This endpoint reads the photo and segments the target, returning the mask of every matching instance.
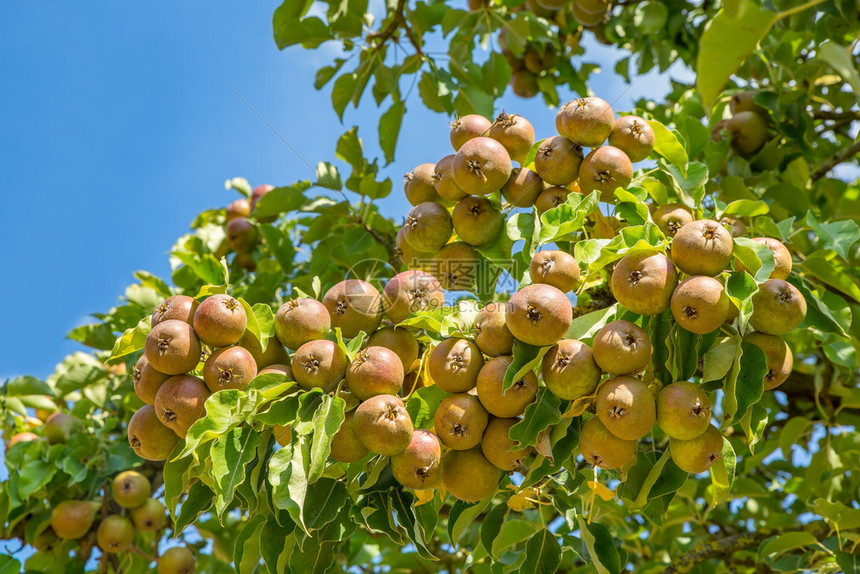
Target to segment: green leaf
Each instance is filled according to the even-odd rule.
[[[774,269],[774,260],[773,253],[769,247],[764,243],[743,237],[738,237],[733,239],[734,243],[734,254],[752,274],[757,281],[762,282],[767,280]]]
[[[811,533],[803,531],[797,532],[788,532],[771,538],[764,542],[760,548],[759,553],[759,558],[761,559],[775,553],[780,554],[799,548],[810,545],[814,545],[818,542],[815,536]]]
[[[384,153],[387,165],[394,160],[394,154],[403,117],[406,110],[405,104],[401,99],[394,102],[390,108],[381,116],[379,123],[379,140],[380,146]]]
[[[702,98],[703,105],[708,109],[713,107],[730,77],[751,55],[759,42],[768,32],[776,19],[777,14],[749,1],[744,11],[734,18],[724,10],[720,11],[701,36],[699,43],[699,51],[696,67],[698,71],[697,86]]]
[[[316,169],[317,181],[315,185],[332,190],[340,190],[343,185],[340,176],[336,167],[327,162],[319,162]]]
[[[304,513],[307,518],[307,526],[309,530],[319,530],[332,521],[339,515],[343,506],[350,498],[346,485],[340,481],[329,478],[321,478],[316,482],[308,486],[304,506]]]
[[[257,449],[261,441],[260,434],[252,428],[245,426],[233,429],[225,435],[220,437],[210,450],[211,472],[214,479],[216,498],[215,503],[216,511],[220,517],[232,501],[236,490],[245,480],[246,467],[257,454]]]
[[[46,395],[51,396],[54,394],[52,388],[44,382],[32,376],[21,376],[11,380],[3,385],[3,395],[8,396]]]
[[[842,78],[842,79],[850,84],[854,92],[855,98],[860,99],[860,76],[854,64],[854,59],[852,55],[852,48],[842,46],[830,40],[828,40],[816,47],[816,54],[818,59],[822,60],[831,66]]]
[[[448,394],[436,385],[427,386],[414,391],[406,403],[406,407],[415,428],[429,429],[433,426],[435,412],[441,402]]]
[[[849,219],[827,223],[819,223],[811,211],[808,212],[805,220],[807,225],[811,227],[822,246],[835,251],[844,259],[849,260],[848,254],[850,247],[860,239],[860,228],[856,222]]]
[[[709,498],[711,506],[715,506],[731,491],[735,476],[736,455],[732,446],[727,437],[723,437],[723,448],[721,458],[714,463],[710,468],[711,484],[709,491]]]
[[[489,554],[495,559],[498,560],[498,555],[494,547],[495,542],[498,538],[506,521],[510,509],[506,503],[502,502],[493,507],[485,516],[481,525],[480,534],[481,543]]]
[[[560,410],[560,399],[544,387],[540,387],[535,400],[527,406],[521,420],[509,429],[509,437],[520,445],[527,445],[532,446],[537,443],[538,435],[551,425],[562,422],[562,414]]]
[[[346,405],[344,399],[325,394],[321,396],[320,403],[313,416],[313,440],[310,452],[310,464],[307,478],[308,482],[313,483],[321,477],[331,450],[331,440],[342,424],[345,417],[344,413]]]
[[[145,341],[151,329],[151,316],[147,315],[138,323],[136,327],[128,329],[118,338],[111,352],[110,359],[122,357],[141,350],[145,347]]]
[[[546,574],[551,574],[557,570],[561,562],[561,548],[555,536],[547,529],[543,529],[529,539],[525,551],[525,560],[519,568],[518,572],[523,573]]]
[[[269,464],[268,481],[273,486],[272,498],[276,507],[287,511],[296,524],[307,534],[309,533],[304,520],[304,503],[308,488],[307,475],[307,469],[309,457],[309,443],[304,437],[300,437],[296,442],[279,450],[271,457]]]
[[[513,357],[512,362],[506,371],[502,387],[503,392],[507,392],[513,385],[517,381],[521,380],[527,373],[535,371],[541,364],[543,357],[551,347],[538,347],[515,340],[513,350]]]
[[[857,574],[860,570],[860,557],[852,552],[837,550],[834,553],[837,564],[841,569],[843,574]]]
[[[670,453],[667,448],[651,467],[640,487],[635,499],[630,504],[631,509],[639,509],[644,507],[651,498],[649,496],[653,487],[662,473],[664,466],[670,457]]]
[[[241,574],[250,573],[254,571],[261,557],[260,553],[261,531],[266,523],[266,515],[258,514],[249,519],[243,524],[236,537],[233,549],[233,562],[237,571]]]
[[[473,524],[475,520],[486,508],[490,503],[496,492],[476,503],[468,503],[458,500],[454,504],[451,508],[448,520],[448,532],[450,543],[456,546],[466,529]]]
[[[654,132],[655,138],[654,151],[679,169],[680,173],[686,176],[689,159],[686,150],[674,133],[669,130],[665,125],[658,121],[654,120],[649,120],[648,122]]]
[[[621,574],[621,563],[617,548],[614,543],[611,533],[602,525],[598,523],[589,524],[581,517],[577,517],[582,539],[587,549],[594,566],[599,574]]]
[[[741,345],[741,355],[739,361],[739,373],[733,390],[737,405],[737,411],[731,412],[727,409],[726,413],[732,415],[734,420],[738,420],[745,414],[747,409],[760,400],[763,392],[763,380],[768,371],[765,354],[757,345],[743,341]],[[730,392],[727,387],[726,392]]]
[[[717,214],[716,219],[718,219],[724,215],[729,215],[749,217],[753,217],[769,213],[770,209],[767,203],[761,201],[757,201],[745,199],[741,199],[729,203],[723,211]]]
[[[310,182],[305,181],[301,181],[289,186],[278,187],[265,194],[256,202],[252,217],[259,219],[271,218],[297,210],[305,204],[308,200],[304,193],[310,186]],[[265,235],[266,226],[263,226],[263,231]]]
[[[618,306],[614,304],[609,307],[580,316],[573,320],[569,329],[565,336],[567,338],[580,340],[592,337],[614,317]]]
[[[204,512],[210,509],[214,501],[215,494],[203,481],[199,481],[192,483],[189,488],[187,496],[181,505],[179,514],[176,519],[174,532],[179,533],[183,531],[185,527],[197,521],[198,517]]]
[[[569,194],[565,203],[550,209],[543,213],[540,218],[542,224],[538,241],[540,245],[554,242],[581,228],[587,216],[598,208],[599,202],[599,191],[586,196],[574,193]]]

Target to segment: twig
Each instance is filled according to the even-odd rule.
[[[404,13],[406,6],[406,0],[398,0],[398,3],[391,17],[392,18],[386,27],[379,32],[368,35],[367,41],[379,40],[378,47],[383,45],[396,34],[397,30],[402,26],[410,42],[415,49],[418,55],[423,56],[420,45],[411,28],[407,22]]]
[[[819,539],[826,535],[829,529],[825,522],[815,522],[799,528],[793,528],[780,530],[770,529],[763,529],[756,532],[746,532],[705,543],[680,556],[667,567],[664,574],[686,574],[693,571],[697,565],[710,560],[719,559],[726,559],[739,551],[754,547],[760,544],[769,537],[782,532],[799,531],[806,531],[811,533]]]
[[[816,181],[824,176],[836,166],[856,156],[860,151],[860,139],[848,147],[841,150],[835,154],[818,168],[811,176],[812,181]]]
[[[157,562],[157,558],[150,555],[144,552],[136,546],[131,546],[130,549],[133,552],[145,558],[150,562]]]

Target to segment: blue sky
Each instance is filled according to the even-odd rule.
[[[240,94],[311,164],[333,160],[337,137],[356,124],[370,156],[378,154],[376,127],[380,113],[368,96],[359,111],[348,110],[342,125],[330,105],[330,90],[316,91],[312,85],[316,70],[331,61],[338,49],[278,51],[271,37],[271,16],[279,2],[212,1],[148,4],[120,2],[3,2],[0,7],[0,75],[5,89],[0,94],[4,220],[0,234],[6,276],[0,284],[0,295],[5,303],[0,340],[0,378],[26,373],[45,377],[57,362],[80,346],[64,338],[67,331],[87,321],[87,314],[109,309],[140,268],[169,277],[167,251],[200,210],[226,205],[236,195],[223,189],[225,178],[244,176],[254,184],[283,185],[313,174],[234,94],[228,85]],[[383,170],[395,182],[395,192],[383,202],[383,213],[399,219],[409,209],[400,189],[403,173],[421,162],[434,161],[449,153],[448,118],[425,110],[415,89],[410,97],[395,161]],[[611,101],[627,88],[613,73],[614,52],[588,39],[589,60],[601,62],[605,72],[592,78],[590,89]],[[538,139],[553,134],[555,113],[538,100],[523,101],[508,93],[497,106],[526,116],[535,124]],[[668,76],[641,78],[619,99],[618,110],[629,109],[638,96],[661,97],[667,90]]]

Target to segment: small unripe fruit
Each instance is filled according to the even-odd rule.
[[[374,453],[385,456],[391,456],[401,453],[407,448],[411,441],[413,433],[413,424],[400,398],[392,395],[377,395],[361,403],[356,409],[353,422],[356,435],[364,446]]]
[[[159,372],[170,375],[179,375],[195,369],[200,360],[202,349],[197,335],[189,324],[178,320],[168,320],[158,324],[147,336],[145,346],[145,355],[150,365]]]
[[[478,446],[469,450],[459,451],[451,450],[442,458],[442,480],[449,493],[457,498],[466,502],[477,502],[494,493],[501,477],[501,471],[487,460]]]
[[[510,418],[522,415],[528,405],[534,402],[538,386],[537,376],[531,371],[527,372],[521,379],[515,381],[507,391],[503,391],[505,375],[513,360],[512,356],[502,356],[493,359],[486,363],[479,373],[476,386],[478,397],[486,410],[492,415],[503,418]]]
[[[422,252],[435,252],[448,242],[453,232],[453,225],[450,214],[444,206],[434,202],[426,202],[414,207],[408,214],[404,223],[404,238],[413,249]]]
[[[677,285],[678,279],[674,265],[666,256],[660,253],[644,251],[627,254],[616,264],[611,277],[611,290],[619,304],[637,314],[649,316],[659,315],[669,307],[672,294]]]
[[[134,413],[128,425],[128,432],[129,444],[138,456],[147,460],[158,461],[166,460],[179,440],[179,436],[172,430],[163,424],[156,414],[154,406],[145,405]]]
[[[210,394],[204,381],[195,376],[185,375],[171,377],[163,384],[156,395],[155,410],[162,423],[173,430],[177,435],[184,438],[192,425],[205,415],[205,403]]]
[[[614,201],[614,192],[616,188],[627,189],[633,177],[633,169],[631,161],[623,151],[610,145],[606,145],[594,149],[583,159],[579,175],[579,182],[582,193],[587,195],[596,190],[601,192],[600,200],[608,203]]]
[[[91,528],[96,514],[101,505],[95,502],[68,500],[59,503],[52,511],[50,520],[52,528],[58,537],[64,539],[78,539],[85,535]]]
[[[123,508],[135,508],[140,506],[148,500],[151,493],[151,486],[149,480],[144,476],[138,472],[129,470],[121,473],[115,477],[112,483],[112,494],[115,501]]]
[[[342,425],[332,438],[331,445],[331,455],[335,460],[345,463],[352,463],[362,459],[368,454],[369,450],[362,443],[357,436],[354,421],[355,410],[346,413]]]
[[[232,346],[219,349],[212,353],[205,362],[203,370],[203,379],[211,393],[227,389],[233,389],[244,390],[247,386],[257,375],[258,370],[255,360],[248,350],[239,346]]]
[[[533,284],[520,290],[512,296],[506,309],[506,324],[515,338],[527,344],[538,346],[546,346],[554,344],[565,335],[572,321],[572,308],[568,299],[561,291],[551,285]]]
[[[460,393],[468,391],[475,387],[477,376],[484,364],[483,356],[475,343],[466,339],[451,338],[441,341],[433,350],[429,359],[428,369],[430,376],[438,387],[447,392],[454,393]]]
[[[534,143],[535,137],[535,131],[533,125],[525,118],[516,114],[508,114],[503,111],[495,120],[487,134],[491,138],[495,139],[504,146],[512,160],[521,163],[525,160]],[[525,62],[528,67],[528,54]],[[555,55],[554,49],[551,53]]]
[[[275,332],[278,339],[285,347],[295,350],[310,341],[326,338],[331,328],[331,318],[325,305],[315,299],[305,298],[298,298],[287,301],[279,308],[275,318]]]
[[[549,210],[564,204],[572,191],[562,187],[554,186],[544,189],[535,201],[534,205],[538,215],[539,216]]]
[[[433,273],[444,289],[454,291],[471,290],[475,284],[480,263],[480,256],[474,248],[464,242],[457,241],[447,244],[435,254],[432,261]]]
[[[154,532],[160,530],[166,526],[167,521],[166,514],[166,510],[163,504],[157,499],[149,498],[142,505],[130,510],[130,516],[135,528],[139,531],[144,532]]]
[[[784,280],[788,278],[791,272],[792,266],[792,258],[790,253],[783,243],[775,239],[767,237],[757,237],[752,240],[762,243],[768,246],[773,255],[774,261],[774,268],[769,277],[771,279],[780,279]],[[735,268],[740,271],[748,271],[740,260],[736,260],[735,264]]]
[[[438,437],[429,431],[419,429],[414,431],[411,441],[405,451],[391,457],[390,463],[393,476],[404,487],[414,489],[426,489],[434,487],[441,478],[441,447]]]
[[[475,395],[466,393],[457,393],[449,396],[441,401],[434,415],[434,428],[439,438],[446,447],[456,450],[466,450],[474,447],[479,444],[489,418],[489,414],[481,402]]]
[[[110,515],[103,519],[99,525],[97,532],[97,540],[99,548],[108,553],[118,553],[127,550],[133,542],[135,531],[133,526],[130,520],[124,516],[118,515]]]
[[[730,119],[727,127],[731,135],[731,144],[733,149],[740,155],[744,157],[749,157],[756,153],[764,144],[767,141],[768,135],[767,123],[761,115],[751,111],[743,111],[736,114]]]
[[[707,334],[717,329],[725,322],[728,317],[730,302],[721,283],[714,278],[702,276],[693,276],[681,282],[675,290],[672,296],[670,305],[673,315],[680,326],[689,331],[698,334]]]
[[[594,359],[592,349],[580,341],[572,339],[562,339],[550,349],[543,359],[542,364],[542,375],[547,388],[556,396],[564,400],[574,400],[593,393],[601,377],[602,372]]]
[[[78,419],[65,413],[57,412],[49,416],[44,425],[44,432],[49,444],[58,444],[65,443],[73,433],[77,433],[82,426],[82,422]]]
[[[152,313],[151,326],[154,327],[163,321],[172,320],[178,320],[183,321],[191,325],[193,324],[193,317],[199,304],[194,298],[183,295],[173,295],[164,300]]]
[[[497,209],[485,197],[468,197],[461,200],[455,207],[452,214],[452,220],[454,229],[461,240],[473,246],[481,246],[489,244],[496,240],[501,232],[505,221],[501,212]]]
[[[365,281],[357,279],[347,279],[336,284],[323,296],[323,303],[329,312],[332,328],[340,328],[344,337],[352,338],[362,331],[369,334],[375,331],[379,326],[382,320],[382,300],[379,291],[372,285]],[[425,205],[439,205],[437,204],[421,204]]]
[[[466,142],[458,151],[454,159],[453,170],[455,181],[463,191],[472,195],[487,195],[501,189],[509,179],[512,169],[511,158],[504,146],[494,139],[487,137],[477,137]]]
[[[714,276],[726,269],[731,260],[733,252],[733,246],[732,235],[721,225],[717,222],[712,220],[698,220],[685,225],[678,230],[673,240],[671,249],[673,261],[678,268],[689,275],[699,275]]]
[[[195,313],[193,321],[194,330],[201,341],[212,347],[221,347],[237,343],[244,333],[247,325],[247,316],[243,306],[238,300],[227,294],[217,294],[209,297],[202,302]]]
[[[306,390],[319,388],[326,392],[332,390],[337,381],[344,375],[349,363],[347,356],[337,344],[328,340],[316,340],[304,344],[294,353],[291,363],[291,370],[294,377],[299,386]]]
[[[420,270],[410,270],[395,275],[386,285],[382,294],[385,311],[391,321],[396,324],[402,322],[413,313],[423,311],[431,311],[444,305],[444,293],[441,285],[437,279],[428,273]]]
[[[493,124],[490,120],[482,116],[474,114],[470,114],[462,117],[458,117],[451,124],[450,140],[455,151],[457,151],[469,140],[485,135]]]
[[[451,154],[444,157],[436,163],[433,178],[434,186],[438,194],[442,199],[455,202],[461,200],[469,195],[457,186],[453,173],[453,167],[455,155]]]
[[[691,440],[685,440],[671,439],[669,444],[671,457],[675,463],[680,469],[690,473],[696,474],[707,471],[718,459],[722,458],[723,438],[719,430],[710,424],[703,434]]]
[[[136,395],[144,402],[151,405],[154,404],[154,400],[158,389],[171,375],[159,372],[150,365],[145,354],[142,354],[136,364],[132,371],[132,378]]]
[[[158,559],[157,574],[194,574],[196,567],[196,560],[193,553],[185,547],[174,547],[169,549]]]
[[[514,168],[508,181],[502,189],[502,194],[505,200],[515,207],[530,207],[533,205],[544,188],[544,184],[540,177],[536,172],[526,168]]]
[[[594,359],[603,371],[611,374],[622,375],[629,374],[643,369],[650,363],[652,348],[650,338],[642,328],[635,324],[625,320],[616,320],[604,326],[594,337],[593,346]]]
[[[694,220],[691,211],[685,205],[678,203],[668,203],[657,208],[652,215],[653,221],[667,237],[674,237],[680,228]]]
[[[404,176],[404,192],[408,202],[414,206],[424,202],[435,202],[441,200],[435,188],[433,176],[435,172],[435,164],[425,163],[418,166]]]
[[[609,145],[622,150],[629,158],[631,162],[638,162],[646,159],[653,149],[655,142],[655,134],[647,121],[640,117],[631,115],[618,118],[614,123],[608,141]]]
[[[514,71],[511,77],[510,83],[513,93],[520,98],[529,99],[535,97],[540,91],[537,81],[537,77],[532,73],[524,69],[519,69]]]
[[[237,253],[247,253],[253,251],[259,242],[259,236],[256,226],[249,220],[243,217],[239,217],[230,220],[225,227],[226,240],[231,250]]]
[[[505,312],[506,304],[500,302],[487,304],[478,313],[475,318],[473,332],[475,343],[483,354],[492,357],[512,354],[514,338],[507,326],[505,319]]]
[[[580,167],[583,161],[583,155],[581,147],[569,139],[561,136],[555,136],[545,140],[538,148],[535,158],[535,170],[544,182],[557,186],[563,186],[572,183],[580,174]]]
[[[508,437],[510,429],[522,419],[516,418],[502,418],[492,417],[489,422],[484,432],[481,442],[481,448],[484,455],[492,464],[501,470],[512,471],[520,467],[531,449],[527,446],[513,450],[517,443]]]
[[[536,253],[530,262],[529,271],[533,283],[550,285],[564,292],[572,292],[580,280],[580,268],[573,256],[565,252],[557,250],[544,250]]]
[[[573,100],[564,105],[558,113],[556,120],[556,126],[560,134],[580,146],[587,147],[595,147],[600,145],[610,136],[615,120],[614,113],[609,103],[598,97],[593,96]]]
[[[360,351],[346,370],[346,381],[351,392],[360,400],[366,400],[373,396],[384,394],[394,395],[400,392],[404,377],[403,364],[394,352],[384,347],[370,346]]]
[[[587,464],[604,469],[618,469],[628,466],[635,458],[637,444],[635,440],[627,440],[619,438],[609,431],[596,415],[584,423],[580,431],[579,450]]]
[[[750,318],[750,324],[758,331],[773,335],[785,334],[795,329],[802,323],[807,311],[807,304],[801,292],[791,284],[781,279],[770,279],[759,285],[759,290],[752,298],[754,310]]]
[[[654,397],[644,382],[636,378],[622,375],[609,380],[601,386],[598,392],[595,404],[596,413],[605,427],[617,437],[627,440],[635,440],[641,438],[650,432],[656,420],[656,409]]]
[[[656,400],[657,414],[657,422],[663,432],[673,439],[690,440],[699,436],[709,427],[711,415],[711,403],[706,393],[699,387],[687,381],[680,381],[668,385],[661,390]]]

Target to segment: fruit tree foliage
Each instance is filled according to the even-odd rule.
[[[337,391],[301,390],[284,374],[261,374],[243,389],[218,390],[205,401],[205,412],[164,462],[142,460],[128,444],[128,422],[144,406],[131,377],[151,329],[151,314],[166,297],[181,294],[200,299],[225,292],[242,304],[248,333],[262,348],[275,341],[275,312],[292,297],[322,298],[329,288],[346,278],[363,277],[381,291],[386,280],[406,268],[396,247],[403,220],[383,217],[377,207],[395,188],[352,127],[336,140],[335,163],[319,163],[316,180],[281,184],[255,202],[245,246],[228,233],[225,208],[204,210],[172,248],[170,281],[139,271],[117,305],[68,335],[93,350],[72,354],[44,381],[25,376],[3,383],[3,437],[35,432],[6,450],[8,476],[0,491],[4,536],[36,549],[30,558],[0,557],[0,567],[43,572],[148,572],[162,540],[176,536],[196,554],[198,572],[365,571],[588,572],[855,572],[860,516],[857,499],[860,446],[856,438],[860,326],[860,186],[856,180],[860,83],[857,67],[858,6],[851,2],[629,2],[599,6],[599,22],[582,27],[584,1],[552,11],[534,2],[473,3],[468,11],[442,2],[387,2],[383,16],[371,17],[366,2],[287,2],[274,12],[274,35],[279,48],[340,42],[347,55],[318,71],[316,88],[331,85],[332,106],[340,115],[368,89],[380,107],[379,142],[387,162],[393,159],[409,88],[414,82],[422,105],[447,116],[500,113],[495,101],[523,68],[535,78],[514,86],[521,95],[540,95],[553,106],[587,94],[594,67],[579,40],[587,34],[624,49],[614,70],[627,79],[677,61],[697,72],[695,85],[675,82],[665,102],[639,101],[631,112],[646,119],[656,138],[648,164],[636,164],[632,183],[607,195],[571,193],[564,202],[539,214],[532,208],[506,209],[499,236],[476,249],[482,272],[474,285],[447,293],[450,307],[415,312],[401,323],[422,343],[415,378],[425,383],[402,399],[415,429],[429,429],[445,395],[428,374],[431,351],[448,337],[473,338],[476,309],[516,293],[505,281],[532,282],[527,266],[537,251],[556,248],[573,256],[580,270],[567,337],[594,345],[595,334],[615,320],[630,320],[649,336],[653,353],[641,376],[654,389],[689,379],[709,395],[724,448],[707,472],[689,475],[675,463],[660,425],[637,441],[635,459],[621,469],[597,469],[583,459],[578,435],[596,410],[596,393],[565,401],[548,390],[545,381],[508,436],[531,450],[526,464],[503,476],[494,492],[477,502],[458,500],[445,487],[411,491],[395,481],[388,458],[369,454],[350,464],[330,459],[331,440],[358,401],[339,384]],[[648,317],[619,306],[609,286],[613,269],[625,255],[646,251],[670,253],[673,239],[656,225],[652,208],[677,202],[698,219],[740,221],[747,229],[732,238],[733,261],[720,276],[738,316],[715,331],[700,336],[680,327],[671,310]],[[800,326],[783,336],[794,355],[793,371],[776,390],[764,390],[765,355],[741,337],[749,332],[756,292],[777,266],[773,253],[751,237],[773,237],[788,246],[794,267],[788,279],[808,305]],[[169,524],[153,533],[136,532],[133,551],[100,553],[97,528],[111,513],[125,513],[112,501],[111,480],[128,468],[142,472],[170,513]],[[58,539],[50,515],[64,501],[100,502],[94,526],[78,539]],[[505,386],[540,370],[549,348],[516,342]],[[750,108],[764,126],[754,150],[739,148],[743,129],[731,120]],[[365,345],[367,332],[350,339],[335,329],[327,336],[352,361]],[[44,421],[58,409],[78,421],[58,438]],[[253,194],[249,183],[239,177],[226,183],[241,198]],[[541,141],[556,134],[540,134],[522,165],[533,169]],[[494,209],[506,205],[497,191],[487,196]],[[447,58],[427,49],[442,45]]]

